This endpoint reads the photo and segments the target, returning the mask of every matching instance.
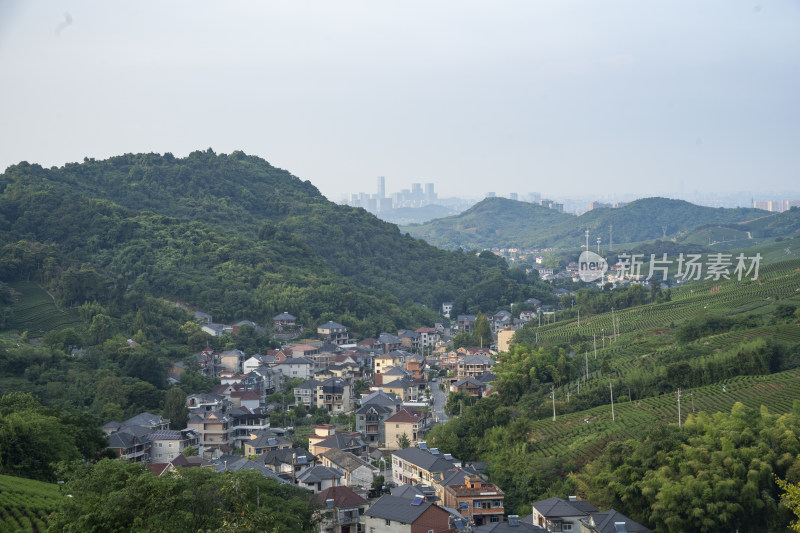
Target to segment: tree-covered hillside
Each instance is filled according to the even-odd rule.
[[[613,240],[615,244],[633,243],[677,235],[704,224],[725,224],[752,220],[768,214],[762,210],[741,208],[714,208],[699,206],[684,201],[659,198],[648,198],[635,201],[621,208],[597,208],[578,217],[557,212],[538,205],[501,198],[487,198],[462,214],[432,221],[422,225],[413,225],[402,228],[413,235],[437,246],[448,249],[460,247],[482,249],[497,247],[519,247],[529,249],[552,247],[576,248],[584,242],[584,231],[589,228],[593,239],[598,235],[607,243],[609,236],[609,229],[613,224]]]
[[[492,295],[491,305],[512,303],[536,292],[523,273],[510,271],[504,261],[494,256],[443,251],[413,238],[361,209],[335,205],[320,195],[316,188],[259,158],[236,152],[228,155],[197,151],[182,159],[168,154],[128,154],[103,161],[88,160],[50,169],[24,162],[8,168],[0,179],[0,281],[33,280],[43,283],[63,304],[76,305],[95,300],[107,305],[131,290],[184,302],[213,314],[220,321],[250,318],[262,322],[282,311],[292,312],[307,325],[334,318],[359,333],[372,335],[433,320],[415,301],[436,310],[443,300],[467,301],[466,295],[476,284],[493,280],[503,291]]]

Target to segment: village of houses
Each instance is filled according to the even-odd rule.
[[[602,510],[573,496],[531,502],[531,515],[506,514],[503,491],[487,480],[484,463],[463,461],[426,444],[426,435],[433,425],[447,420],[443,410],[447,393],[459,392],[479,397],[491,394],[496,354],[506,351],[514,331],[541,311],[523,311],[518,318],[502,311],[487,315],[497,342],[490,347],[450,349],[453,334],[472,330],[476,315],[459,315],[453,322],[444,319],[432,327],[358,340],[351,339],[345,326],[330,321],[317,328],[317,338],[284,345],[281,349],[248,357],[240,350],[216,352],[209,348],[194,355],[198,371],[220,379],[211,393],[187,396],[189,416],[186,429],[170,430],[170,421],[147,411],[122,422],[110,421],[102,427],[121,460],[141,462],[155,475],[169,475],[177,468],[210,468],[220,472],[252,469],[280,483],[290,483],[308,490],[320,508],[320,533],[437,533],[463,531],[481,533],[519,533],[535,531],[596,533],[647,532],[647,528],[613,510]],[[269,404],[267,398],[276,392],[284,392],[286,382],[295,377],[303,382],[292,389],[295,404],[323,409],[332,415],[355,414],[355,428],[319,423],[308,436],[308,448],[296,447],[292,427],[271,427],[269,413],[293,407]],[[273,318],[272,329],[276,337],[290,338],[299,327],[294,316],[284,312]],[[195,314],[210,335],[235,334],[244,321],[230,326],[213,324],[209,315]],[[356,379],[369,383],[369,389],[354,395]],[[179,382],[183,365],[176,365],[170,379]],[[527,303],[538,309],[542,303],[532,298]],[[446,303],[442,315],[448,318],[451,308]],[[197,455],[183,455],[186,448],[198,451]]]

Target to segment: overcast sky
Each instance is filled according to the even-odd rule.
[[[375,191],[376,175],[386,175],[387,193],[409,187],[411,182],[434,182],[439,195],[481,196],[485,192],[541,192],[550,196],[620,191],[646,195],[680,188],[714,192],[800,189],[800,0],[676,0],[366,1],[54,1],[0,0],[0,168],[25,160],[49,166],[131,152],[171,152],[178,157],[209,146],[219,153],[242,149],[313,183],[334,202],[350,192]]]

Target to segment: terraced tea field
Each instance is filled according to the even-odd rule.
[[[64,497],[59,490],[58,485],[13,477],[0,475],[0,533],[32,532],[37,533],[46,531],[48,515],[59,508]]]
[[[15,293],[15,302],[12,307],[12,316],[8,329],[20,332],[28,330],[30,337],[36,337],[56,329],[73,326],[82,327],[83,323],[80,318],[76,309],[62,310],[57,307],[50,296],[36,284],[31,282],[16,282],[11,285]]]
[[[624,342],[633,336],[662,329],[669,325],[677,325],[703,311],[717,312],[728,316],[744,313],[758,312],[773,305],[776,300],[791,298],[800,302],[800,258],[763,266],[758,281],[705,281],[672,290],[672,301],[625,309],[613,313],[618,323],[620,335],[616,342]],[[613,330],[611,313],[604,313],[582,319],[579,326],[577,320],[561,321],[538,328],[539,343],[544,345],[568,343],[577,337],[587,341],[596,336],[599,345],[605,337],[605,344],[609,343],[609,335]],[[526,327],[537,327],[532,324]]]
[[[632,402],[615,400],[614,408],[615,420],[612,420],[611,406],[607,405],[558,417],[555,421],[548,419],[532,423],[527,451],[533,455],[554,456],[572,460],[578,466],[590,461],[599,455],[610,440],[634,438],[641,434],[647,425],[654,422],[678,423],[678,403],[675,394],[668,394]],[[682,391],[681,412],[683,421],[694,411],[704,411],[709,413],[730,411],[736,401],[755,409],[765,406],[772,412],[791,412],[794,399],[800,399],[800,371],[793,370],[766,376],[743,376],[724,381],[714,385]]]

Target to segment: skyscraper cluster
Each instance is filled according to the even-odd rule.
[[[363,192],[352,194],[348,205],[356,207],[361,207],[371,212],[375,213],[403,207],[421,207],[436,203],[437,195],[434,190],[434,183],[423,184],[419,183],[411,183],[411,189],[404,189],[390,196],[386,195],[386,181],[384,176],[377,176],[377,191],[375,195]]]

